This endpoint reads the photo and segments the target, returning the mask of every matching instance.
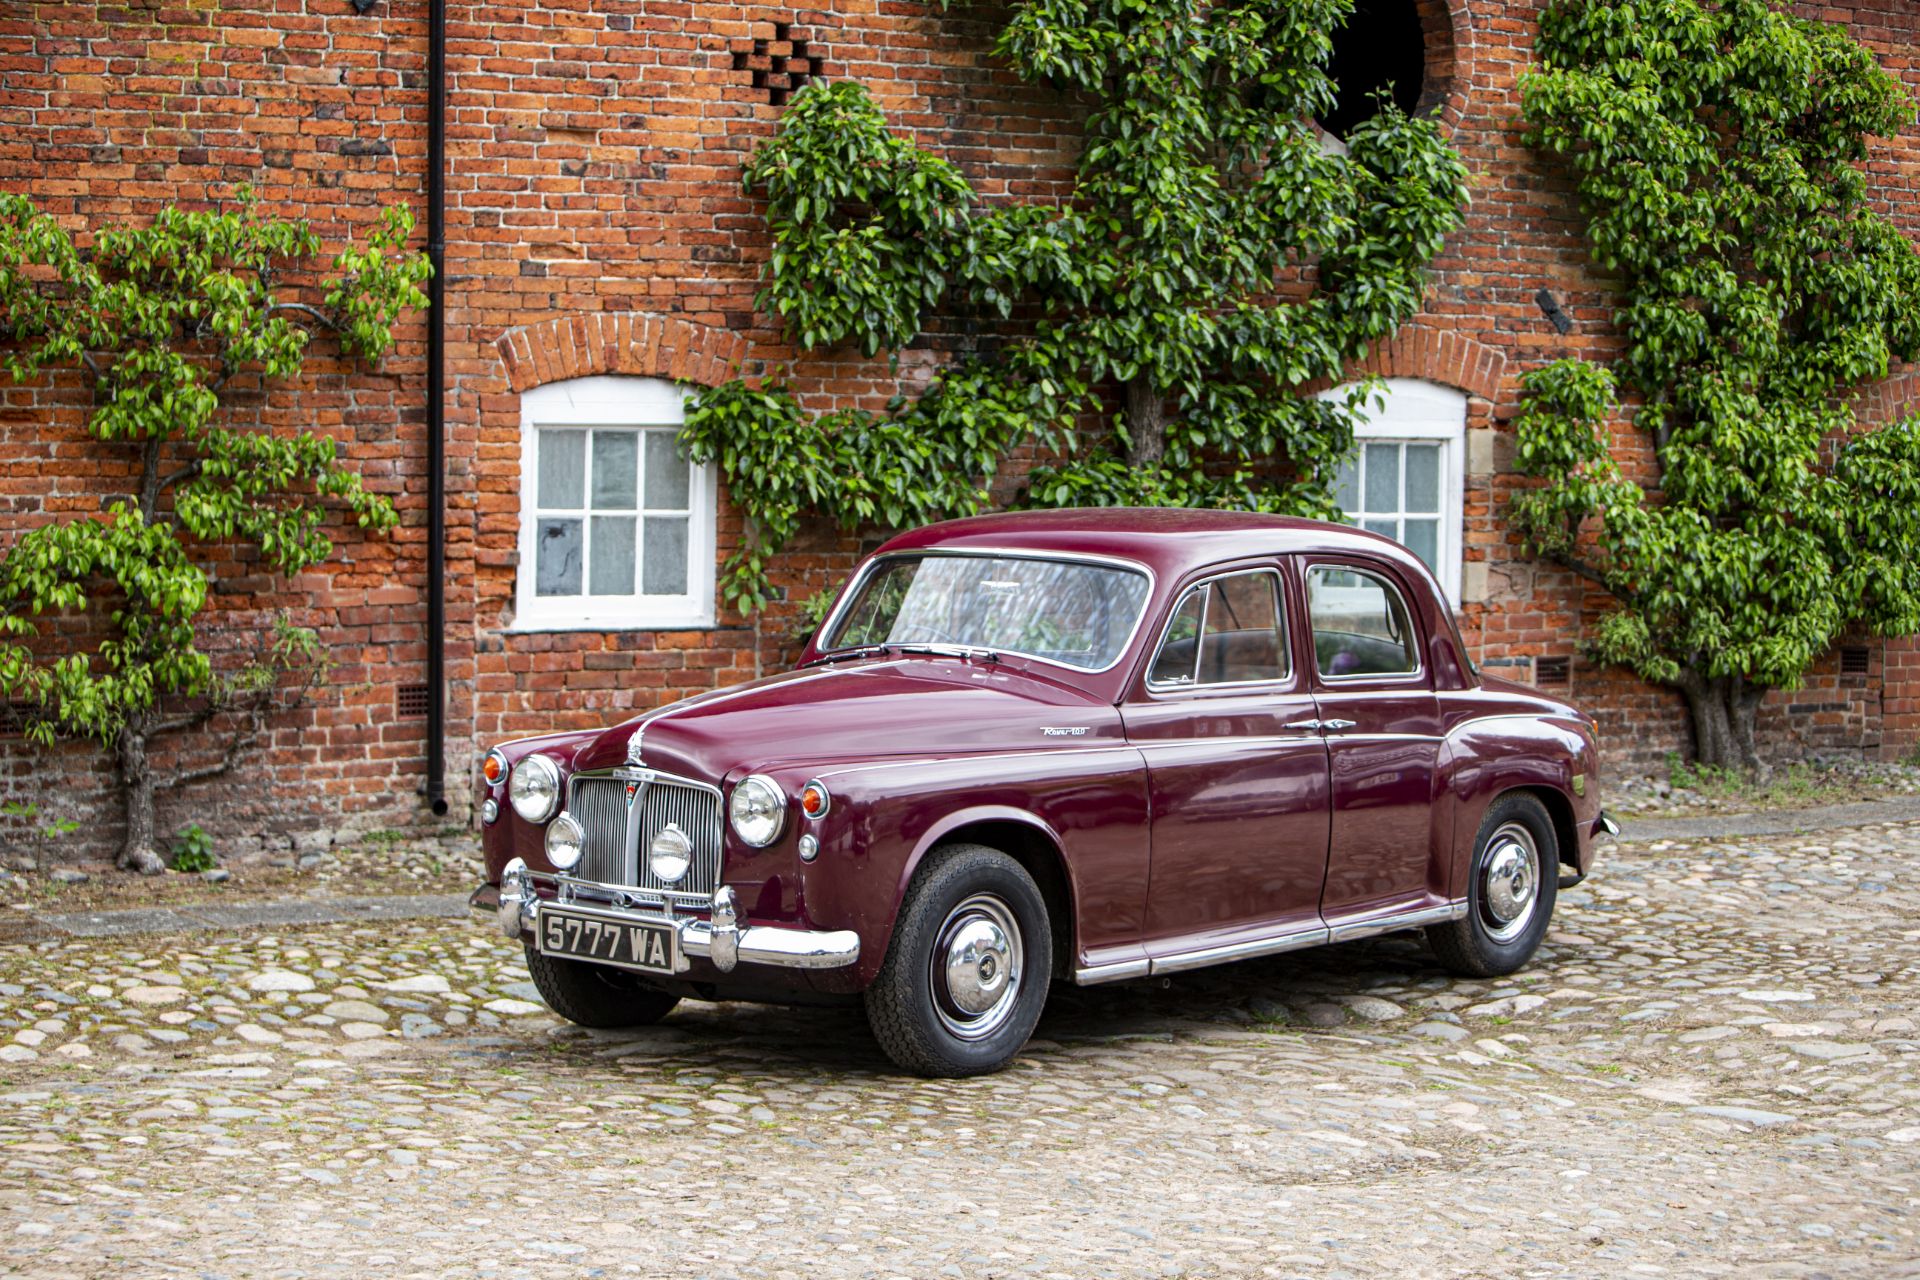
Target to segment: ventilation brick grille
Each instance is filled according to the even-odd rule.
[[[763,94],[770,105],[783,107],[793,94],[821,72],[822,60],[811,54],[804,31],[796,32],[791,23],[775,21],[772,25],[773,38],[753,38],[750,45],[736,44],[731,56],[732,71],[748,73],[751,87],[758,94]]]
[[[1871,658],[1869,646],[1861,645],[1847,645],[1840,649],[1840,670],[1843,675],[1866,675],[1870,672]]]
[[[1566,686],[1570,684],[1571,674],[1571,658],[1567,656],[1538,657],[1535,661],[1535,682],[1537,686]]]
[[[430,690],[427,684],[412,684],[398,687],[396,694],[396,712],[399,717],[410,719],[424,718],[428,715],[430,707]]]

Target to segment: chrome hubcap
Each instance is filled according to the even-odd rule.
[[[1009,1019],[1015,1006],[1024,968],[1023,944],[1017,923],[1008,904],[992,894],[975,894],[957,905],[942,924],[930,960],[930,977],[936,1012],[946,1029],[960,1039],[975,1040],[989,1036]]]
[[[1537,906],[1540,874],[1538,852],[1532,835],[1522,824],[1510,823],[1498,829],[1489,840],[1481,862],[1480,909],[1483,922],[1491,939],[1501,943],[1509,942],[1526,931]]]

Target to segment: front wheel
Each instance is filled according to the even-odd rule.
[[[898,917],[886,959],[864,998],[870,1026],[883,1050],[901,1068],[928,1077],[960,1077],[997,1071],[1011,1061],[1030,1037],[1044,1005],[1051,976],[1052,936],[1044,899],[1030,875],[1013,858],[984,846],[957,844],[934,850],[917,870]]]
[[[561,1017],[580,1026],[606,1029],[650,1025],[665,1017],[678,1004],[678,997],[650,989],[626,971],[542,954],[530,944],[525,946],[526,964],[535,986],[548,1006]]]
[[[1490,807],[1477,836],[1469,884],[1467,912],[1463,919],[1427,928],[1428,939],[1440,961],[1453,972],[1477,978],[1513,973],[1529,961],[1545,936],[1557,895],[1559,852],[1553,822],[1541,801],[1528,793],[1514,793],[1499,798]]]

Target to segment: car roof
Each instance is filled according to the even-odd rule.
[[[903,533],[881,546],[880,554],[936,549],[1015,550],[1049,554],[1095,555],[1135,561],[1150,569],[1165,582],[1215,563],[1250,556],[1354,551],[1384,558],[1426,581],[1428,573],[1403,546],[1384,536],[1330,522],[1244,512],[1172,508],[1106,507],[1004,512],[950,520]]]

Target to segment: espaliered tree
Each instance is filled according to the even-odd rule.
[[[1559,0],[1541,15],[1539,71],[1524,82],[1524,104],[1535,142],[1566,161],[1577,180],[1594,260],[1621,281],[1615,316],[1626,346],[1611,368],[1570,360],[1532,373],[1517,428],[1520,469],[1546,482],[1516,499],[1512,516],[1536,552],[1572,569],[1612,597],[1590,641],[1593,654],[1685,695],[1701,763],[1765,772],[1755,741],[1756,710],[1769,689],[1796,687],[1814,661],[1852,627],[1899,635],[1920,630],[1920,427],[1910,420],[1869,432],[1858,429],[1846,392],[1920,350],[1920,254],[1870,204],[1864,167],[1870,138],[1892,136],[1913,122],[1913,103],[1844,28],[1799,19],[1758,0]],[[1618,391],[1627,393],[1648,462],[1624,469],[1607,443]]]
[[[853,409],[809,418],[783,384],[728,384],[702,395],[685,430],[696,460],[716,460],[757,533],[724,572],[724,593],[747,610],[766,600],[765,557],[787,540],[803,512],[896,525],[973,511],[1005,454],[1036,443],[1051,461],[1031,476],[1026,501],[1043,507],[1135,502],[1329,514],[1332,466],[1350,449],[1358,395],[1331,400],[1298,394],[1304,385],[1328,382],[1419,311],[1426,265],[1458,222],[1466,199],[1466,170],[1430,119],[1410,118],[1388,102],[1335,146],[1312,123],[1332,106],[1331,34],[1351,13],[1351,0],[1016,0],[996,50],[1023,79],[1077,95],[1090,105],[1072,198],[1058,205],[983,204],[955,165],[894,132],[859,82],[812,82],[745,168],[746,189],[764,198],[773,241],[760,302],[803,350],[900,351],[938,315],[984,321],[989,338],[881,415]]]
[[[203,645],[208,599],[217,587],[207,562],[250,547],[267,570],[289,576],[327,559],[332,545],[323,528],[331,505],[370,531],[386,530],[397,520],[389,500],[367,490],[327,434],[265,427],[256,416],[261,384],[296,378],[314,332],[330,334],[349,355],[374,363],[388,350],[399,314],[425,305],[426,258],[403,248],[413,222],[405,208],[390,209],[362,246],[341,252],[309,301],[288,293],[288,276],[311,274],[320,245],[306,223],[261,218],[245,192],[237,208],[208,213],[166,209],[147,227],[102,229],[84,248],[22,195],[0,195],[0,339],[7,343],[6,367],[16,381],[40,380],[48,370],[78,367],[93,393],[85,430],[106,452],[123,455],[101,474],[127,477],[123,493],[103,495],[100,513],[39,523],[0,550],[0,696],[25,706],[29,740],[45,749],[63,737],[92,738],[111,753],[127,815],[120,865],[151,874],[164,868],[154,843],[155,792],[226,772],[273,712],[318,678],[325,667],[313,633],[281,623],[262,627],[232,662],[217,663]],[[197,729],[226,734],[207,758],[167,761],[155,751],[160,740]],[[229,403],[238,393],[253,406],[239,412]]]

